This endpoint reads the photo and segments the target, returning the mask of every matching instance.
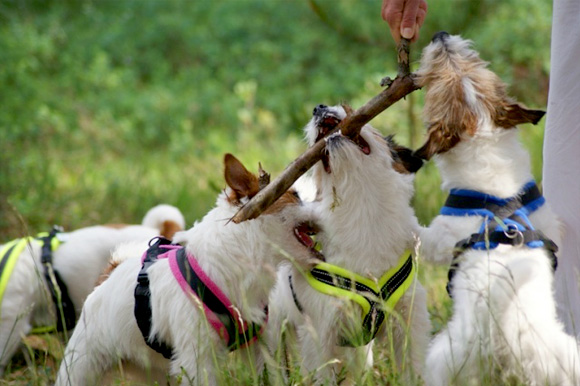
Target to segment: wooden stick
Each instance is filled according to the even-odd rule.
[[[269,184],[240,209],[232,219],[235,224],[243,221],[256,218],[292,186],[294,182],[317,162],[321,159],[325,146],[324,138],[317,142],[291,163],[287,167],[273,182]],[[414,76],[408,72],[408,51],[407,54],[407,75],[398,75],[386,89],[351,114],[347,115],[334,130],[330,131],[327,136],[339,130],[345,135],[352,136],[358,134],[363,126],[384,110],[410,93],[420,88],[414,83]],[[401,64],[398,72],[403,73],[401,69]]]

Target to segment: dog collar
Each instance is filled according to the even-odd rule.
[[[35,237],[29,236],[13,240],[5,244],[0,251],[0,305],[2,302],[4,293],[17,261],[20,255],[27,246],[34,242],[41,246],[41,260],[44,270],[44,274],[49,291],[55,307],[55,312],[57,320],[56,325],[50,326],[39,327],[32,329],[31,333],[41,333],[50,332],[55,330],[60,331],[73,329],[76,322],[76,316],[75,309],[65,284],[58,272],[54,270],[52,261],[53,253],[63,243],[56,235],[62,231],[59,227],[55,227],[49,232],[44,232],[40,233]]]
[[[160,237],[147,251],[144,255],[142,268],[138,276],[138,283],[135,289],[135,308],[134,313],[139,327],[148,345],[169,359],[172,355],[172,349],[155,337],[150,337],[151,323],[151,311],[149,281],[147,271],[149,267],[159,259],[167,258],[171,271],[181,288],[191,299],[192,295],[201,302],[206,318],[212,327],[224,341],[227,348],[232,351],[250,344],[256,340],[262,329],[261,325],[244,321],[234,305],[212,280],[202,270],[194,256],[186,252],[183,246],[173,244],[168,240]]]
[[[320,293],[355,302],[361,307],[362,329],[357,333],[347,337],[341,337],[339,344],[343,346],[360,346],[368,344],[376,335],[385,319],[387,313],[392,311],[399,300],[411,285],[416,275],[416,268],[412,256],[409,251],[405,251],[399,260],[398,264],[383,274],[379,280],[375,281],[341,267],[324,262],[318,264],[312,269],[304,274],[309,285]],[[289,276],[290,284],[294,299],[298,309],[302,312],[302,308],[293,289],[291,276]]]

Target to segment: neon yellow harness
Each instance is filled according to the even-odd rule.
[[[43,239],[49,236],[49,232],[43,232],[34,237],[30,236],[13,240],[3,245],[0,251],[0,305],[2,304],[4,293],[8,284],[16,263],[20,255],[27,246],[31,247],[32,242],[38,243],[41,247],[43,244]],[[50,241],[52,251],[54,251],[60,246],[61,242],[57,237],[53,237]],[[33,330],[33,333],[40,333],[54,330],[57,326],[50,326],[48,327],[40,327]]]
[[[399,300],[412,284],[416,274],[416,267],[409,251],[405,251],[396,266],[390,269],[377,281],[372,280],[338,266],[324,262],[316,265],[311,271],[305,273],[305,277],[310,286],[319,292],[342,299],[353,301],[362,307],[362,339],[342,339],[341,346],[356,346],[368,344],[375,336],[385,319],[387,313],[392,311]]]

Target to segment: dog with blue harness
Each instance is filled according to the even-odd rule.
[[[442,190],[450,192],[445,205],[427,228],[422,229],[420,254],[425,260],[451,265],[447,288],[453,300],[453,313],[446,326],[432,340],[426,358],[425,384],[440,386],[452,384],[522,383],[528,385],[580,385],[580,359],[577,341],[567,334],[557,316],[553,293],[554,271],[557,266],[556,252],[561,236],[560,223],[534,182],[529,152],[519,139],[518,124],[537,124],[544,115],[544,111],[531,109],[517,102],[507,94],[507,87],[473,48],[471,41],[443,32],[434,35],[430,44],[424,48],[416,80],[425,92],[424,117],[427,129],[427,140],[414,154],[426,160],[433,158],[440,172]]]
[[[545,200],[534,180],[524,186],[520,195],[506,199],[501,198],[475,191],[462,189],[452,189],[439,214],[446,216],[480,216],[485,218],[478,233],[474,233],[469,237],[458,242],[455,247],[452,263],[448,273],[447,293],[452,297],[452,281],[460,263],[462,253],[467,249],[488,250],[496,248],[500,244],[515,246],[525,246],[529,248],[543,248],[548,252],[553,270],[557,269],[557,260],[556,253],[558,249],[557,245],[545,236],[543,232],[534,228],[529,218],[531,214],[544,205]]]

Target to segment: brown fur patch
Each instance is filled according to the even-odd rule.
[[[496,112],[494,121],[497,126],[505,128],[512,128],[520,124],[531,123],[535,125],[539,122],[541,118],[545,115],[545,111],[528,109],[520,104],[515,103],[511,104],[506,104],[502,106],[500,110]]]
[[[247,170],[243,164],[235,157],[229,153],[224,156],[224,175],[226,182],[232,191],[228,198],[232,203],[237,204],[239,203],[241,198],[246,197],[251,198],[258,193],[260,189],[258,177]]]
[[[163,222],[160,232],[160,235],[163,236],[168,239],[171,240],[176,232],[181,231],[183,230],[180,225],[173,221],[169,220]]]
[[[114,270],[119,264],[119,262],[114,261],[110,260],[107,266],[103,271],[96,281],[95,286],[97,286],[103,283],[111,274]]]
[[[515,102],[507,95],[506,86],[497,75],[487,68],[487,64],[473,51],[466,51],[463,56],[443,45],[431,58],[429,62],[423,63],[416,82],[427,90],[425,100],[424,112],[425,118],[428,123],[428,138],[424,145],[416,151],[417,155],[424,159],[430,159],[433,155],[445,152],[454,147],[465,136],[473,136],[478,128],[478,113],[487,112],[491,120],[496,126],[504,128],[512,128],[521,123],[537,123],[544,113],[539,110],[530,110]],[[474,100],[466,101],[466,95],[470,95]]]
[[[287,191],[271,205],[268,209],[263,212],[265,214],[271,214],[278,213],[288,205],[296,205],[300,203],[300,200],[295,190],[291,189]]]

